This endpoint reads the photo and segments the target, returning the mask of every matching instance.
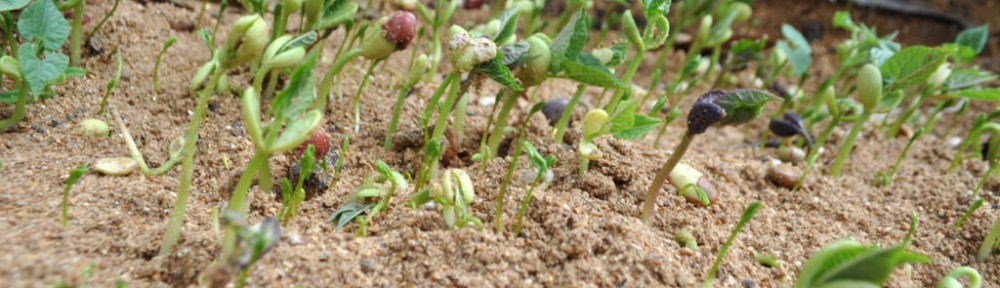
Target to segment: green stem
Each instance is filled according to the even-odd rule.
[[[536,188],[539,184],[544,176],[544,173],[539,173],[533,181],[522,202],[518,211],[517,217],[517,221],[513,231],[514,235],[519,235],[522,229],[523,225],[523,220],[526,213],[528,207],[533,197],[533,193]]]
[[[177,195],[171,214],[164,237],[161,243],[160,256],[165,256],[171,252],[179,237],[185,217],[187,203],[191,188],[193,178],[194,162],[194,157],[197,151],[197,146],[198,132],[205,117],[209,99],[214,93],[215,88],[227,69],[224,67],[218,67],[207,85],[201,92],[198,98],[196,107],[190,125],[186,134],[184,146],[182,152],[182,167]]]
[[[902,161],[905,157],[914,142],[925,132],[921,129],[916,132],[908,141],[904,148],[900,154],[897,158],[888,176],[890,180],[894,177]]]
[[[499,145],[503,138],[504,130],[506,127],[512,109],[517,99],[517,93],[507,93],[501,108],[497,116],[496,122],[494,122],[487,143],[488,155],[483,156],[490,156],[484,158],[491,158],[498,153],[497,152]]]
[[[327,99],[333,83],[333,77],[339,74],[345,65],[351,60],[359,56],[363,53],[363,50],[359,48],[353,48],[339,57],[336,60],[324,76],[320,85],[317,96],[317,100],[314,105],[314,108],[320,109],[321,111],[325,110]]]
[[[158,72],[161,62],[162,58],[169,48],[176,42],[176,38],[172,37],[172,38],[168,39],[163,46],[160,51],[157,55],[155,60],[154,69],[152,74],[153,82],[153,89],[154,93],[159,93],[158,76]]]
[[[640,218],[643,222],[647,222],[653,211],[655,206],[655,202],[659,191],[669,175],[677,164],[678,164],[694,138],[695,134],[685,133],[685,134],[681,141],[675,148],[673,153],[666,163],[661,168],[657,173],[645,197],[642,213]]]
[[[661,51],[654,65],[654,69],[652,73],[650,85],[648,87],[647,94],[645,95],[640,103],[646,103],[651,97],[659,84],[661,80],[662,72],[665,62],[669,55],[671,50],[672,46],[664,46],[663,51]],[[668,44],[672,43],[671,38],[677,33],[671,33],[668,37]]]
[[[463,96],[459,98],[454,111],[455,117],[453,122],[452,133],[455,134],[455,143],[453,143],[454,147],[460,147],[463,142],[464,134],[464,123],[466,116],[466,112],[468,107],[468,103],[472,95],[471,93],[463,93]]]
[[[263,82],[267,75],[271,70],[269,66],[265,64],[258,68],[253,78],[252,87],[256,90],[254,91],[262,92]],[[276,77],[277,75],[272,76]]]
[[[486,168],[486,165],[492,157],[494,151],[487,151],[487,145],[491,130],[488,128],[493,126],[498,108],[503,105],[497,105],[504,96],[508,90],[504,86],[504,88],[499,89],[494,99],[494,102],[486,125],[487,129],[484,129],[483,134],[480,140],[480,157],[481,155],[480,173],[484,172]]]
[[[568,128],[568,123],[572,116],[575,106],[582,96],[585,90],[586,85],[581,84],[577,86],[577,89],[573,96],[566,105],[561,116],[556,124],[554,138],[554,142],[558,144],[563,143],[563,139],[566,131]]]
[[[830,174],[835,177],[840,176],[843,165],[849,157],[858,135],[871,115],[871,111],[865,110],[860,117],[857,118],[842,147],[838,154],[837,158],[831,167]]]
[[[372,72],[377,64],[382,60],[380,59],[372,61],[371,62],[364,75],[362,81],[359,86],[357,90],[353,99],[354,117],[354,131],[355,133],[359,132],[360,128],[360,100],[362,93],[364,89],[370,81],[370,77]]]
[[[979,198],[978,196],[987,180],[992,176],[993,172],[997,169],[998,165],[998,160],[994,159],[990,163],[989,167],[987,171],[980,180],[977,185],[973,192],[973,199]]]
[[[230,211],[235,211],[245,215],[249,207],[245,203],[247,193],[252,183],[257,171],[261,165],[266,165],[269,155],[258,151],[250,161],[240,178],[234,190],[230,200],[229,205],[226,209]],[[227,260],[235,251],[238,238],[237,231],[231,227],[226,229],[223,242],[222,253],[222,259]]]
[[[400,87],[395,104],[394,103],[393,114],[390,123],[387,129],[386,136],[383,146],[384,150],[392,150],[394,144],[393,140],[393,136],[396,132],[400,116],[402,111],[402,107],[405,103],[405,99],[408,94],[412,91],[412,87]]]
[[[80,64],[82,43],[82,22],[84,10],[85,0],[79,0],[73,8],[73,15],[70,39],[70,48],[71,52],[70,59],[70,66],[79,66]]]
[[[0,121],[0,132],[6,131],[9,126],[19,123],[24,118],[25,114],[25,108],[27,103],[29,86],[28,86],[27,81],[22,80],[18,82],[20,83],[17,101],[13,115],[9,118],[2,121]]]
[[[621,100],[624,100],[624,96],[626,92],[630,92],[631,90],[630,86],[631,80],[636,73],[642,61],[645,51],[640,47],[636,47],[637,50],[621,80],[627,88],[616,90],[609,103],[607,103],[607,111],[612,114]]]
[[[503,180],[501,184],[499,193],[496,200],[496,205],[494,221],[495,229],[498,234],[504,232],[504,227],[502,219],[503,215],[503,208],[506,194],[509,189],[509,185],[522,153],[521,143],[526,134],[528,123],[528,119],[526,119],[521,123],[517,137],[514,141],[512,149],[513,149],[513,153],[511,162],[506,172]],[[529,113],[526,117],[533,115]]]
[[[98,23],[90,33],[89,32],[82,43],[89,43],[92,37],[113,15],[117,10],[119,6],[121,0],[115,0],[111,10],[108,11],[104,16]]]
[[[719,267],[737,235],[749,222],[756,214],[759,210],[761,203],[760,201],[755,201],[748,206],[745,210],[739,221],[736,225],[719,252],[710,269],[709,272],[701,286],[703,288],[710,288],[712,282],[715,278]]]
[[[887,132],[886,131],[885,137],[890,138],[896,137],[904,124],[920,107],[926,98],[928,94],[928,89],[925,89],[918,99],[912,103],[903,113],[898,116],[892,124]]]
[[[439,114],[434,126],[431,138],[425,142],[425,157],[422,167],[418,174],[415,190],[419,192],[423,185],[427,183],[431,176],[436,174],[437,167],[437,163],[440,153],[430,153],[431,143],[436,143],[441,144],[444,132],[446,129],[448,119],[451,114],[452,108],[457,100],[458,92],[461,80],[456,77],[449,77],[451,81],[442,85],[449,85],[449,93],[443,105],[438,108]],[[451,144],[456,146],[456,143]]]
[[[792,191],[798,190],[804,183],[810,171],[811,171],[819,157],[819,151],[835,127],[839,124],[841,116],[839,113],[835,112],[833,118],[816,141],[810,150],[806,162],[806,167],[796,183],[793,187]]]
[[[246,286],[249,273],[250,267],[246,267],[246,268],[241,270],[238,275],[236,286],[238,288],[242,288]]]

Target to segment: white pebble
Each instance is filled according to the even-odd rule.
[[[945,146],[949,148],[956,148],[961,144],[962,140],[960,137],[952,136],[945,140]]]

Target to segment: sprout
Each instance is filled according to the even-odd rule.
[[[979,288],[982,284],[982,277],[978,271],[970,267],[964,266],[955,269],[939,281],[936,287],[939,288],[961,288],[965,287],[959,282],[958,278],[969,278],[969,288]]]
[[[839,176],[843,165],[848,157],[861,130],[875,109],[882,97],[883,90],[881,73],[878,67],[872,64],[866,64],[859,72],[857,78],[857,85],[859,101],[863,106],[863,113],[857,118],[835,161],[830,168],[830,174],[834,176]]]

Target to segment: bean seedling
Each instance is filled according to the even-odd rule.
[[[81,165],[72,171],[66,181],[63,192],[62,204],[61,217],[61,224],[63,228],[67,227],[69,223],[69,212],[70,192],[72,188],[79,180],[83,175],[89,172],[89,170],[85,165]]]
[[[165,42],[157,55],[155,59],[154,68],[152,75],[152,79],[153,91],[158,93],[160,91],[159,86],[158,78],[159,72],[159,68],[163,57],[166,53],[169,48],[175,43],[177,39],[175,37],[171,37]]]
[[[718,268],[728,251],[738,233],[743,229],[756,214],[759,210],[761,203],[760,201],[756,201],[748,205],[740,219],[727,239],[721,248],[701,287],[703,288],[707,288],[711,287],[711,283],[715,279]]]
[[[955,269],[950,272],[938,282],[936,288],[961,288],[966,287],[961,284],[958,279],[963,278],[967,278],[969,283],[968,288],[979,288],[982,284],[982,277],[978,271],[970,267],[964,266]]]
[[[531,164],[534,168],[533,172],[535,175],[530,182],[530,186],[525,195],[517,214],[517,223],[514,228],[514,234],[518,236],[523,226],[523,218],[532,199],[535,190],[545,190],[551,180],[550,170],[556,159],[554,155],[542,156],[530,142],[522,141],[521,146],[528,155]]]

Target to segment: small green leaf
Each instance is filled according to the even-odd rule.
[[[513,36],[516,31],[519,15],[518,5],[514,5],[514,6],[507,10],[499,17],[501,29],[498,32],[493,39],[495,42],[499,42]]]
[[[635,114],[632,127],[619,131],[614,134],[614,137],[618,139],[629,140],[640,139],[642,136],[656,128],[661,122],[658,118],[652,117],[645,114]]]
[[[836,28],[843,28],[848,30],[853,31],[857,30],[857,26],[853,22],[850,17],[850,13],[847,11],[837,11],[834,15],[832,25]]]
[[[973,100],[985,101],[1000,102],[1000,88],[991,88],[989,89],[982,89],[978,90],[970,89],[954,91],[947,93],[946,95],[958,97],[964,97]]]
[[[947,51],[956,58],[960,60],[968,62],[974,59],[977,53],[970,47],[963,45],[952,43],[945,43],[940,46],[940,48]]]
[[[527,154],[532,165],[541,172],[543,172],[548,169],[548,163],[547,159],[543,156],[537,150],[530,142],[525,140],[521,142],[522,147]]]
[[[358,11],[359,7],[355,1],[335,0],[328,5],[325,12],[323,13],[323,17],[315,28],[324,30],[334,28],[352,22]]]
[[[285,130],[273,143],[269,148],[272,153],[279,153],[291,150],[307,140],[313,131],[318,127],[322,120],[322,115],[319,110],[311,110],[301,117],[303,118],[292,120],[285,129]]]
[[[909,251],[902,245],[884,249],[873,249],[851,258],[827,272],[824,276],[818,279],[816,284],[820,284],[832,282],[838,280],[859,280],[876,284],[881,285],[885,283],[891,275],[894,269],[906,263],[930,263],[930,258],[918,253]]]
[[[475,71],[485,74],[498,83],[516,91],[522,91],[523,87],[518,82],[513,75],[508,67],[503,64],[503,59],[504,57],[502,52],[498,52],[499,55],[490,61],[476,66]]]
[[[987,41],[989,31],[988,29],[988,25],[984,25],[976,27],[967,29],[961,32],[956,38],[955,43],[966,46],[972,48],[977,55],[982,52],[984,48]]]
[[[765,92],[751,89],[739,89],[729,92],[716,103],[726,111],[726,115],[716,125],[738,125],[750,121],[762,112],[767,101],[775,100],[779,100],[779,98]]]
[[[946,59],[948,54],[944,50],[923,46],[910,46],[897,53],[888,59],[880,68],[884,81],[887,85],[886,91],[894,90],[898,89],[901,90],[917,84],[926,83],[929,78]]]
[[[797,76],[802,75],[812,63],[811,52],[811,47],[808,42],[802,34],[792,26],[787,24],[783,24],[781,29],[784,36],[788,41],[779,41],[777,44],[780,49],[784,50],[793,69],[793,74]]]
[[[285,120],[295,118],[311,105],[317,96],[315,90],[315,80],[312,73],[312,69],[315,65],[319,56],[318,49],[316,49],[308,54],[306,60],[295,69],[285,86],[272,101],[272,106],[269,111],[269,115],[275,116],[277,125],[282,125]]]
[[[42,46],[47,50],[54,51],[60,49],[70,34],[70,30],[69,23],[55,5],[52,0],[41,0],[34,3],[23,10],[19,16],[18,23],[18,31],[23,38],[27,41],[34,41],[38,39],[42,42]]]
[[[610,121],[609,119],[610,127],[610,133],[618,133],[631,128],[635,125],[635,118],[634,116],[637,109],[637,101],[634,99],[622,100],[616,109],[612,114]]]
[[[31,0],[7,0],[3,1],[0,1],[0,12],[16,10],[20,9],[26,6],[30,1]]]
[[[588,63],[582,63],[572,60],[565,60],[562,64],[564,76],[577,82],[594,86],[609,88],[625,88],[625,85],[608,69],[593,61],[587,61]]]
[[[946,80],[943,86],[948,90],[955,90],[967,88],[977,85],[996,80],[998,76],[986,71],[981,71],[977,69],[959,69],[953,71]]]
[[[69,59],[67,56],[60,53],[45,53],[45,59],[41,60],[34,54],[34,45],[30,43],[26,43],[21,46],[18,52],[18,61],[21,63],[23,76],[28,82],[32,96],[38,97],[48,85],[56,81],[61,77],[68,67]]]
[[[68,67],[65,71],[65,76],[70,77],[85,77],[86,75],[86,71],[84,68],[80,67]]]
[[[364,204],[352,201],[347,203],[343,206],[338,209],[327,221],[336,223],[336,228],[341,229],[361,214],[366,212],[372,208],[376,204]]]
[[[570,59],[576,59],[583,49],[587,41],[589,24],[582,9],[580,12],[576,13],[567,25],[558,34],[550,46],[550,50],[552,53],[552,58],[550,68],[550,72],[557,72],[561,68],[560,64],[565,60]]]
[[[300,47],[307,48],[312,45],[318,40],[318,35],[315,30],[310,32],[297,36],[290,40],[281,47],[275,54],[276,55],[280,54],[288,50]]]
[[[629,43],[623,42],[614,44],[609,48],[613,51],[612,58],[607,64],[607,67],[614,67],[619,65],[625,62],[626,58],[629,48]]]

